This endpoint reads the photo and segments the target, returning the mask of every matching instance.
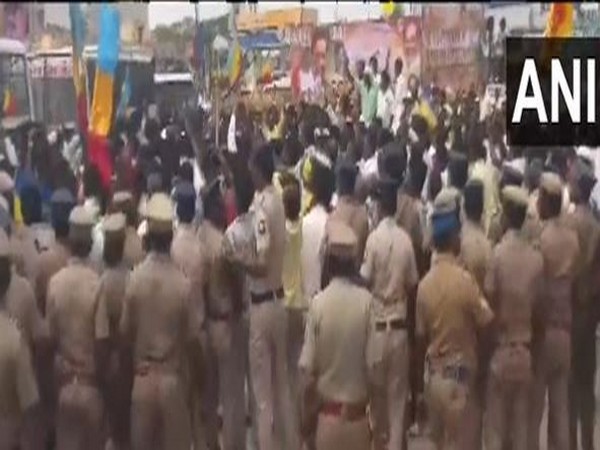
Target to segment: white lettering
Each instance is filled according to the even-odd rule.
[[[573,89],[571,92],[559,59],[553,58],[551,62],[551,123],[559,123],[559,101],[558,92],[561,92],[573,123],[581,123],[581,79],[581,63],[579,59],[573,59]]]
[[[540,83],[536,70],[535,61],[531,58],[527,58],[525,61],[522,74],[512,119],[512,123],[519,123],[524,109],[536,109],[538,114],[538,119],[540,123],[547,123],[548,119],[544,104]],[[527,89],[530,82],[533,92],[533,96],[527,96]]]

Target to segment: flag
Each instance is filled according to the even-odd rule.
[[[88,160],[97,167],[101,175],[102,181],[105,187],[109,189],[112,173],[112,161],[107,137],[111,129],[114,104],[114,80],[118,62],[120,47],[120,17],[119,12],[113,5],[103,4],[101,8],[99,42],[90,122],[88,136]]]
[[[396,6],[394,2],[390,1],[389,1],[385,3],[380,3],[381,9],[382,12],[385,17],[390,17],[393,15]]]
[[[568,3],[552,3],[545,30],[544,36],[550,38],[565,38],[573,36],[574,24],[574,4],[570,2]]]
[[[543,47],[542,52],[542,66],[549,70],[552,57],[558,55],[560,51],[559,44],[561,42],[555,39],[559,38],[568,38],[573,36],[574,24],[574,7],[573,3],[552,3],[548,17],[544,37],[549,38]]]
[[[232,8],[229,18],[229,25],[232,35],[233,41],[228,54],[227,66],[227,71],[230,89],[234,87],[241,78],[243,70],[243,55],[241,46],[239,42],[235,19],[234,9]]]
[[[126,69],[126,74],[122,86],[120,95],[120,99],[118,107],[116,116],[119,118],[125,117],[126,115],[127,108],[129,104],[131,96],[131,91],[130,70],[129,65]]]
[[[3,114],[6,117],[13,116],[17,114],[17,105],[16,100],[12,92],[9,87],[6,87],[4,91]]]
[[[85,70],[82,58],[83,49],[87,32],[87,24],[80,3],[69,3],[69,12],[71,28],[72,48],[72,56],[73,78],[76,95],[76,106],[78,125],[80,130],[87,130],[88,123],[85,74]]]

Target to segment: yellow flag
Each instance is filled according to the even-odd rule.
[[[389,17],[394,13],[396,6],[395,2],[389,1],[388,2],[380,4],[382,13],[385,17]]]
[[[97,67],[94,85],[93,101],[91,110],[90,129],[98,136],[106,137],[111,129],[111,125],[113,108],[113,96],[114,80],[113,76],[105,73]]]

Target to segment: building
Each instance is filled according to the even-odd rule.
[[[150,38],[150,34],[148,14],[148,3],[138,2],[116,2],[111,4],[117,7],[121,14],[121,36],[123,41],[133,42],[137,43],[148,42]],[[39,5],[43,8],[44,27],[47,28],[51,27],[58,27],[70,30],[69,3],[44,3]],[[83,8],[88,20],[88,32],[87,36],[88,44],[95,44],[98,38],[101,3],[84,3]]]

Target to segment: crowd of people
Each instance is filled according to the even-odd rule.
[[[203,110],[188,112],[179,120],[147,118],[137,113],[117,124],[111,141],[115,174],[111,187],[105,186],[94,166],[86,164],[81,178],[71,171],[54,138],[50,144],[42,130],[34,127],[17,146],[19,169],[0,173],[0,449],[210,449],[241,450],[247,446],[247,429],[255,449],[404,449],[412,435],[428,435],[438,449],[538,449],[542,417],[548,396],[549,442],[554,450],[569,450],[593,448],[595,351],[599,298],[600,225],[589,198],[596,182],[591,159],[572,148],[522,148],[506,146],[503,104],[482,111],[476,92],[451,93],[441,88],[421,89],[417,76],[405,78],[401,60],[395,61],[393,79],[373,61],[359,63],[354,78],[343,81],[326,104],[271,105],[259,116],[243,95],[229,119],[216,126],[224,146],[216,148],[211,117]]]

